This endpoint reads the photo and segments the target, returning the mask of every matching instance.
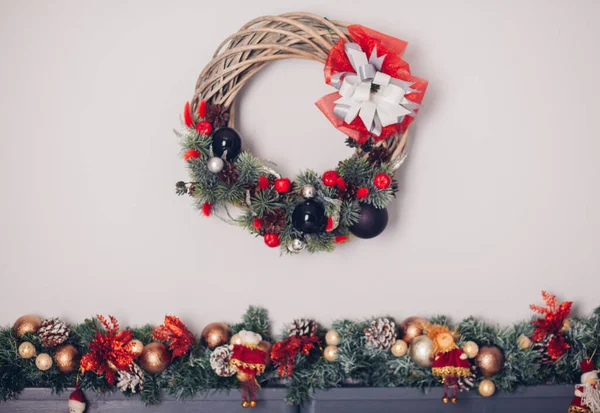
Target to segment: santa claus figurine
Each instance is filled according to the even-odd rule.
[[[470,374],[470,364],[467,355],[456,345],[454,336],[450,331],[448,327],[440,325],[430,325],[427,329],[427,333],[434,345],[434,360],[432,366],[432,373],[437,376],[441,377],[443,385],[444,393],[442,400],[445,403],[451,402],[458,403],[457,395],[459,389],[458,382],[458,377],[468,377]]]
[[[84,396],[82,391],[80,390],[78,384],[75,390],[70,394],[68,405],[69,409],[69,413],[82,413],[85,411],[86,407]]]
[[[581,384],[575,386],[575,396],[569,408],[568,413],[600,413],[600,393],[598,389],[598,371],[594,369],[594,364],[591,359],[586,359],[579,363],[582,371]]]
[[[258,347],[263,338],[258,334],[253,332],[242,330],[237,334],[239,338],[239,343],[234,343],[230,362],[231,366],[237,368],[237,379],[241,382],[242,404],[243,408],[250,407],[256,407],[256,393],[259,387],[256,377],[265,371],[267,353]]]

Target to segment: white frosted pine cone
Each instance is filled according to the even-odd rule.
[[[118,371],[118,380],[117,387],[123,392],[129,390],[133,393],[140,392],[143,390],[144,382],[144,374],[141,368],[137,364],[133,363],[129,372],[125,371]]]
[[[234,375],[237,371],[236,367],[230,365],[231,356],[231,352],[234,346],[230,345],[224,345],[216,348],[213,352],[210,357],[210,363],[211,367],[215,373],[219,376],[224,377],[228,377]]]
[[[38,335],[42,341],[43,346],[48,347],[54,347],[65,342],[68,338],[71,330],[68,324],[57,318],[51,318],[43,321],[38,331]]]
[[[367,345],[380,349],[390,350],[396,340],[396,327],[395,322],[387,318],[379,318],[372,321],[369,328],[364,330]]]

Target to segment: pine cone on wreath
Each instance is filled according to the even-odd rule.
[[[477,368],[475,365],[471,365],[470,370],[470,374],[466,377],[461,377],[463,376],[458,377],[458,385],[459,391],[463,392],[464,391],[470,391],[474,386],[477,376]]]
[[[380,349],[389,350],[396,340],[396,327],[395,322],[387,318],[379,318],[372,321],[369,328],[364,330],[367,345]]]
[[[287,218],[284,210],[279,209],[272,212],[266,213],[261,219],[262,222],[261,235],[263,235],[266,233],[272,233],[279,234],[283,228],[287,225]]]
[[[292,323],[288,330],[289,332],[289,337],[293,336],[302,337],[306,336],[308,337],[315,336],[316,334],[317,325],[316,321],[303,318],[304,319],[295,319]]]
[[[540,358],[542,364],[548,365],[552,364],[556,364],[560,359],[554,359],[549,355],[548,347],[550,342],[555,335],[551,334],[542,339],[542,341],[534,342],[531,347],[533,351],[539,354]]]
[[[38,331],[38,334],[42,342],[43,346],[48,347],[54,347],[65,342],[68,338],[71,330],[69,326],[64,322],[55,317],[51,319],[47,319],[42,322],[41,326]]]
[[[215,348],[210,357],[210,365],[213,370],[218,376],[223,377],[228,377],[233,375],[237,372],[237,368],[230,364],[232,353],[233,345],[225,345]]]
[[[206,121],[210,122],[215,130],[226,126],[229,120],[229,114],[223,106],[219,105],[209,105],[206,112]]]
[[[143,391],[144,385],[144,374],[141,368],[137,364],[133,363],[129,372],[125,371],[118,371],[118,380],[117,387],[123,392],[129,390],[133,393],[139,392]]]
[[[238,177],[238,172],[237,168],[234,163],[230,162],[225,162],[223,169],[218,175],[222,182],[228,185],[232,185],[237,181]]]
[[[345,191],[341,191],[340,196],[341,200],[353,200],[357,199],[357,192],[359,188],[356,185],[352,184],[347,184],[347,187]]]

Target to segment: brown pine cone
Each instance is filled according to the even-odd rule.
[[[296,336],[300,337],[305,336],[312,336],[316,335],[317,324],[314,320],[306,319],[295,319],[292,323],[288,330],[289,332],[289,336]]]
[[[352,200],[357,199],[357,192],[359,188],[356,185],[352,184],[347,184],[347,186],[346,190],[342,191],[339,192],[339,198],[343,200]]]
[[[237,180],[238,176],[238,172],[237,168],[235,164],[231,162],[225,162],[223,170],[217,175],[225,184],[230,185],[234,184]]]
[[[211,123],[215,130],[226,126],[228,122],[229,118],[229,114],[225,108],[220,105],[208,105],[206,113],[206,120]]]
[[[287,225],[287,220],[286,215],[284,210],[278,209],[274,211],[267,213],[261,218],[262,224],[261,231],[261,235],[268,233],[272,233],[279,234],[283,228]]]
[[[57,318],[47,319],[42,322],[41,326],[38,331],[38,335],[42,341],[43,346],[48,347],[54,347],[64,342],[68,339],[71,329],[66,323],[62,321]]]
[[[381,146],[375,146],[369,151],[368,156],[368,161],[370,164],[378,166],[391,160],[391,155],[389,151],[385,148]]]

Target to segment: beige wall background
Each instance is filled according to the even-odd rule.
[[[399,320],[406,316],[445,313],[457,320],[470,314],[505,323],[530,317],[529,303],[541,303],[540,290],[547,289],[575,302],[579,313],[588,313],[599,304],[600,168],[599,164],[600,60],[598,53],[600,3],[595,1],[407,1],[327,2],[314,0],[204,1],[1,1],[0,6],[0,296],[0,324],[8,324],[24,313],[63,317],[74,322],[98,313],[115,315],[125,324],[160,323],[165,313],[178,314],[197,331],[209,321],[237,321],[249,303],[268,308],[277,328],[294,317],[311,316],[327,323],[334,319],[390,315]],[[297,10],[362,24],[410,42],[406,56],[415,74],[430,80],[429,90],[415,128],[409,160],[399,173],[401,191],[390,209],[390,227],[375,240],[351,242],[333,254],[284,258],[238,228],[198,215],[187,198],[174,195],[174,182],[187,177],[173,131],[184,103],[192,96],[197,75],[222,39],[256,16]],[[312,104],[331,89],[323,83],[321,66],[313,62],[287,61],[271,65],[246,89],[240,108],[244,145],[279,164],[281,173],[292,175],[301,168],[327,169],[349,154],[342,137]]]

